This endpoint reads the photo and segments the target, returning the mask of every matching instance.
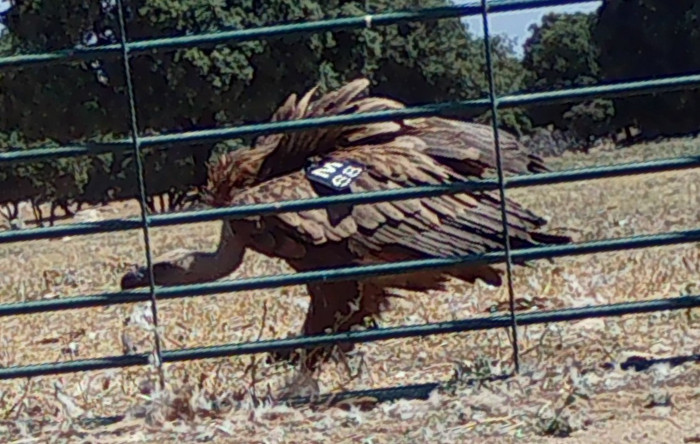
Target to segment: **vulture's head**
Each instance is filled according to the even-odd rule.
[[[153,261],[153,268],[154,280],[155,285],[163,286],[182,285],[199,281],[198,276],[202,275],[202,269],[204,265],[198,258],[206,256],[208,253],[199,253],[184,249],[175,249]],[[149,286],[149,272],[147,266],[143,266],[135,265],[126,273],[122,276],[121,283],[121,287],[123,290]]]
[[[170,285],[177,285],[182,278],[188,271],[174,263],[164,262],[160,262],[153,265],[155,285],[165,286]],[[149,286],[149,271],[147,266],[133,266],[133,268],[123,275],[121,281],[121,289],[126,290]]]

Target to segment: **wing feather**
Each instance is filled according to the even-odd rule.
[[[465,174],[480,176],[496,174],[496,161],[494,145],[493,129],[487,125],[457,120],[431,117],[406,120],[404,122],[410,134],[420,135],[428,146],[426,152],[431,155],[448,160],[448,163],[458,171],[462,170]],[[512,134],[499,130],[499,144],[501,148],[503,166],[506,173],[517,174],[529,172],[538,173],[548,171],[539,157],[525,151],[523,146]]]
[[[352,193],[395,189],[418,185],[430,185],[486,177],[497,172],[492,128],[486,125],[434,117],[427,117],[340,127],[329,127],[264,137],[257,141],[255,150],[267,153],[255,185],[238,191],[230,205],[316,198],[319,192],[307,179],[302,168],[310,156],[329,155],[340,160],[351,160],[364,164],[365,170],[349,188]],[[352,251],[378,252],[394,257],[430,257],[483,252],[503,247],[500,197],[494,190],[351,206],[346,211],[319,209],[263,217],[267,226],[286,230],[285,235],[297,242],[318,245],[347,242]],[[361,97],[369,84],[366,79],[358,79],[337,90],[313,100],[316,89],[309,91],[300,100],[293,94],[275,114],[273,120],[298,118],[404,108],[403,103],[380,97]],[[546,171],[541,159],[526,152],[513,135],[499,132],[503,164],[506,172],[517,173]],[[524,246],[536,243],[533,230],[541,226],[543,221],[514,202],[506,201],[510,236]]]
[[[332,224],[326,208],[263,217],[277,219],[268,225],[285,227],[297,240],[317,245],[350,241],[356,251],[377,251],[391,247],[394,252],[405,252],[404,257],[441,257],[479,253],[502,247],[502,225],[498,195],[493,191],[438,196],[429,198],[355,205],[337,225]],[[334,156],[340,159],[351,159],[365,165],[366,169],[350,188],[353,193],[394,189],[414,185],[440,183],[442,178],[458,180],[463,176],[426,153],[426,148],[414,140],[411,145],[420,149],[404,150],[405,143],[383,145],[381,150],[372,145],[337,151]],[[319,196],[302,170],[278,177],[241,192],[232,205],[314,198]],[[533,243],[529,231],[536,226],[528,213],[513,203],[508,202],[510,234],[526,243]]]
[[[256,140],[254,149],[266,152],[266,157],[257,173],[259,180],[266,180],[295,170],[302,167],[307,158],[328,153],[341,146],[393,133],[401,129],[401,124],[396,122],[380,122],[363,125],[337,126],[324,127],[282,134],[276,134],[261,136]],[[358,111],[373,111],[400,108],[404,105],[393,100],[370,97],[362,97],[369,85],[368,79],[360,78],[349,83],[336,90],[325,94],[314,100],[318,87],[312,88],[297,102],[296,95],[292,94],[274,114],[272,121],[283,120],[292,120],[354,113]]]
[[[367,205],[359,205],[354,207],[353,212],[353,217],[357,220],[358,226],[366,230],[375,230],[380,226],[385,224],[387,220],[385,216],[373,206]]]

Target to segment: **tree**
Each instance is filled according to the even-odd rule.
[[[0,164],[0,185],[3,191],[0,197],[0,206],[4,207],[5,216],[9,219],[17,218],[17,209],[20,202],[27,201],[31,203],[37,222],[42,225],[45,218],[40,206],[45,203],[51,203],[49,219],[52,224],[57,211],[60,207],[67,216],[72,213],[70,207],[78,201],[89,171],[89,164],[86,160],[80,161],[73,159],[57,159],[59,160],[21,163]],[[57,146],[54,142],[47,140],[41,140],[29,145],[19,132],[14,131],[9,134],[0,134],[0,152],[19,151],[32,148]]]
[[[504,95],[525,90],[527,86],[527,82],[529,73],[524,69],[520,60],[515,57],[514,41],[506,36],[497,35],[490,38],[494,74],[495,88],[497,95]],[[499,126],[520,136],[531,133],[533,126],[531,120],[523,107],[499,109]],[[471,42],[475,50],[467,57],[472,60],[473,78],[476,83],[475,89],[480,91],[479,97],[486,97],[489,91],[484,43],[484,39],[475,39]],[[481,123],[491,123],[491,112],[488,111],[480,115],[476,116],[474,120]],[[470,113],[462,117],[471,117],[474,113]]]
[[[594,83],[598,80],[600,71],[598,63],[599,51],[592,39],[591,34],[597,16],[593,13],[578,13],[569,14],[550,13],[544,16],[540,25],[536,24],[531,25],[530,30],[531,36],[525,41],[523,63],[524,67],[534,74],[529,80],[530,86],[540,90],[577,86],[584,86]]]
[[[600,11],[600,16],[594,35],[597,45],[602,48],[600,59],[602,77],[607,81],[619,81],[642,80],[667,76],[695,73],[700,70],[700,3],[694,0],[677,0],[672,2],[661,0],[605,0]],[[700,112],[700,92],[696,89],[689,89],[680,92],[655,94],[614,99],[617,112],[616,123],[620,126],[635,124],[639,126],[644,138],[653,138],[663,134],[667,136],[699,131],[698,116]]]
[[[371,77],[378,92],[394,95],[409,103],[477,97],[486,94],[482,41],[466,33],[458,19],[444,20],[302,36],[289,36],[272,40],[217,45],[213,48],[194,48],[133,57],[133,69],[142,129],[158,131],[186,130],[265,119],[291,90],[305,90],[320,81],[323,89],[335,88],[347,80],[363,75]],[[126,102],[121,60],[114,58],[84,64],[24,70],[3,76],[3,89],[12,91],[10,98],[23,99],[23,103],[65,112],[69,103],[77,104],[60,121],[40,122],[34,109],[4,117],[3,125],[27,128],[28,136],[46,137],[63,141],[104,134],[126,132]],[[236,28],[242,28],[365,14],[365,1],[304,0],[291,5],[287,0],[222,2],[218,0],[134,0],[126,2],[130,9],[128,28],[130,39],[144,39]],[[113,8],[82,7],[83,1],[31,0],[13,0],[14,7],[9,10],[4,21],[11,33],[20,40],[23,50],[43,51],[117,41],[116,12]],[[413,7],[415,1],[374,0],[370,12],[382,12]],[[445,6],[448,0],[423,1],[420,6]],[[516,58],[501,52],[497,56]]]
[[[537,91],[543,91],[592,85],[600,81],[599,48],[593,39],[592,34],[597,18],[595,13],[579,13],[569,14],[550,13],[544,16],[540,25],[534,24],[530,27],[530,36],[524,44],[524,52],[523,65],[531,74],[528,79],[528,88]],[[584,140],[592,136],[599,136],[611,131],[609,126],[614,110],[609,100],[599,99],[576,104],[558,104],[534,107],[527,111],[534,125],[541,126],[552,124],[559,129],[571,131]]]
[[[141,133],[157,133],[197,130],[265,120],[291,91],[303,91],[320,82],[322,92],[361,75],[371,78],[374,91],[414,104],[484,97],[488,91],[482,39],[476,38],[456,18],[434,21],[310,35],[292,35],[270,40],[222,44],[213,47],[160,51],[134,56],[131,61]],[[128,136],[127,99],[121,59],[105,57],[99,60],[17,70],[0,73],[0,105],[11,112],[0,115],[0,133],[18,129],[29,143],[48,139],[60,143]],[[372,0],[369,12],[364,1],[332,0],[271,0],[264,2],[249,0],[126,0],[128,37],[133,40],[359,15],[414,8],[419,3],[413,0]],[[12,7],[2,16],[16,50],[34,52],[118,42],[119,31],[114,2],[86,2],[75,0],[12,0]],[[176,201],[190,188],[204,183],[205,163],[213,147],[210,143],[163,152],[145,150],[148,194],[170,193]],[[82,183],[90,187],[91,201],[96,199],[95,193],[111,188],[120,197],[136,196],[134,164],[126,153],[100,156],[100,161],[86,161],[94,169]],[[494,39],[494,63],[499,71],[499,93],[507,93],[521,87],[524,74],[507,41]],[[502,113],[506,127],[519,131],[529,124],[517,110]],[[117,181],[110,186],[90,176],[107,171]],[[448,5],[449,0],[420,1],[421,7]],[[473,111],[462,113],[464,117],[476,116]]]

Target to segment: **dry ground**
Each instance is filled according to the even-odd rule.
[[[623,371],[616,365],[631,356],[668,357],[700,353],[700,318],[698,310],[519,327],[522,374],[504,381],[467,385],[467,378],[504,374],[511,370],[509,333],[499,330],[385,341],[361,345],[348,363],[358,374],[352,377],[343,365],[329,365],[312,380],[301,381],[292,368],[268,365],[249,356],[166,364],[167,390],[151,390],[156,375],[152,368],[131,368],[0,382],[0,440],[8,442],[149,442],[153,441],[290,442],[553,442],[569,434],[568,442],[587,443],[605,439],[641,442],[700,442],[700,366],[695,362],[673,367],[658,365],[645,372]],[[699,195],[700,170],[684,171],[508,191],[532,210],[550,219],[549,230],[568,230],[577,241],[700,228]],[[515,269],[515,293],[535,309],[552,309],[697,294],[700,288],[700,249],[696,244],[539,261],[531,268]],[[141,233],[130,232],[0,245],[0,303],[71,296],[117,290],[119,277],[130,263],[142,261]],[[0,367],[123,354],[125,346],[140,352],[151,350],[147,303],[2,318]],[[165,349],[172,349],[281,337],[299,330],[308,301],[301,286],[167,301],[158,303]],[[506,290],[454,283],[449,291],[409,295],[386,314],[382,327],[482,316],[506,298]],[[433,392],[428,400],[404,400],[367,407],[367,403],[340,407],[292,408],[270,402],[253,408],[253,397],[363,389],[452,380],[447,387]],[[700,153],[700,141],[690,139],[549,160],[554,169]],[[214,248],[218,224],[208,223],[153,230],[156,255],[175,247]],[[284,264],[250,253],[244,265],[231,277],[246,277],[290,272]],[[87,427],[74,418],[125,415],[126,419],[110,426]],[[133,205],[121,204],[99,210],[106,219],[135,214]]]

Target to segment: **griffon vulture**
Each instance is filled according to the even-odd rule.
[[[432,117],[394,120],[387,122],[321,128],[259,137],[251,148],[229,152],[210,165],[204,201],[215,207],[277,202],[340,193],[355,193],[478,179],[496,173],[493,131],[491,126],[444,118]],[[238,268],[246,248],[287,261],[295,270],[303,271],[407,260],[483,253],[504,248],[498,191],[477,191],[452,195],[251,217],[223,222],[219,247],[213,252],[175,252],[154,263],[155,284],[165,286],[211,281],[225,277]],[[473,284],[477,278],[497,287],[502,283],[501,266],[478,265],[350,281],[309,283],[307,287],[311,300],[303,328],[304,335],[347,331],[380,313],[392,288],[424,291],[441,288],[450,276]],[[275,121],[405,108],[401,102],[366,94],[369,82],[361,78],[318,98],[315,87],[300,99],[293,93],[271,118]],[[539,232],[545,221],[509,199],[507,205],[510,240],[514,248],[570,242],[568,237]],[[512,135],[500,132],[504,170],[509,173],[546,172],[540,157],[527,153]],[[148,285],[148,272],[142,267],[125,274],[120,282],[123,290]],[[310,353],[306,365],[313,366],[328,353]],[[352,346],[341,344],[346,351]]]

